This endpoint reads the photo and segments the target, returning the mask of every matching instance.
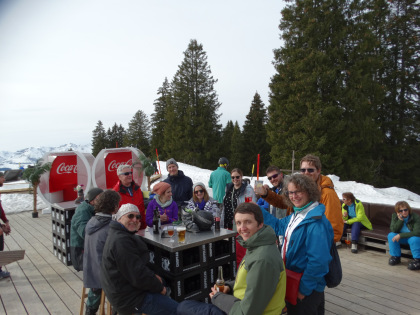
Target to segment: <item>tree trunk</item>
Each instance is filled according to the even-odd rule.
[[[33,212],[36,213],[37,213],[37,191],[38,183],[35,183],[33,186]]]

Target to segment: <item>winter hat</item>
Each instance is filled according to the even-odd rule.
[[[177,166],[178,167],[179,167],[175,159],[173,158],[169,158],[171,159],[167,160],[166,165],[166,169],[168,170],[169,165],[173,164]]]
[[[123,174],[123,169],[128,168],[130,168],[131,171],[132,166],[130,165],[123,164],[125,165],[119,165],[117,169],[117,175],[119,175]]]
[[[194,184],[193,187],[193,193],[195,189],[195,187],[200,186],[204,189],[206,190],[206,186],[201,182],[198,182]]]
[[[0,172],[0,177],[4,177],[4,173],[2,172]]]
[[[165,182],[158,182],[153,188],[153,192],[158,195],[160,196],[164,194],[164,193],[167,189],[171,188],[171,185]]]
[[[100,188],[96,188],[91,188],[88,192],[86,196],[86,200],[89,202],[93,201],[97,196],[103,192],[104,191]]]
[[[117,213],[114,216],[114,220],[118,221],[121,217],[131,212],[135,212],[140,213],[140,212],[137,206],[133,205],[134,204],[126,203],[128,204],[123,204],[119,209]]]

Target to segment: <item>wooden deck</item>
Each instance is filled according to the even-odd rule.
[[[72,266],[67,267],[53,255],[52,243],[51,219],[49,214],[40,215],[38,219],[33,219],[30,212],[8,215],[13,233],[5,238],[5,250],[11,250],[26,249],[25,259],[3,267],[11,273],[10,278],[0,280],[0,314],[78,314],[82,285],[82,273],[74,270]],[[341,285],[333,289],[326,289],[326,314],[420,314],[420,271],[411,271],[406,268],[409,260],[402,257],[402,265],[392,267],[388,265],[388,258],[385,254],[369,251],[359,251],[359,254],[352,254],[347,248],[340,248],[339,252],[342,262],[344,277]]]

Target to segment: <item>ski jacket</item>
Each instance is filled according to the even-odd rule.
[[[347,216],[344,216],[344,214],[345,210],[348,214],[348,207],[347,205],[343,203],[342,206],[342,211],[343,219],[347,221],[347,224],[351,225],[352,224],[356,222],[361,222],[367,229],[372,230],[372,225],[365,213],[363,203],[356,199],[355,202],[355,207],[356,217],[352,218],[349,219],[348,215]]]
[[[154,272],[147,267],[150,257],[147,246],[141,237],[132,232],[128,231],[123,225],[116,221],[110,221],[108,235],[103,252],[101,270],[101,280],[102,288],[111,304],[115,308],[118,313],[127,314],[131,314],[135,313],[134,307],[141,305],[146,293],[155,293],[159,294],[163,289],[163,285],[155,275]]]
[[[107,238],[109,226],[112,219],[112,215],[102,213],[98,213],[88,221],[85,231],[85,238],[83,260],[83,279],[84,287],[89,288],[101,288],[100,275],[102,256],[104,245]]]
[[[79,271],[83,270],[83,256],[85,236],[85,229],[86,225],[91,218],[94,214],[94,207],[87,201],[83,201],[76,209],[74,214],[71,220],[70,235],[70,247],[71,259],[73,266],[75,270]]]
[[[143,194],[139,186],[133,181],[130,186],[132,194],[131,196],[130,191],[126,187],[122,185],[119,179],[117,183],[114,187],[113,190],[119,193],[121,198],[119,205],[120,206],[128,203],[136,205],[138,208],[142,217],[141,218],[141,225],[140,229],[146,229],[145,212],[145,208],[144,203]]]
[[[420,237],[420,216],[415,213],[411,213],[409,218],[407,222],[407,227],[410,231],[411,232],[404,233],[400,233],[400,237],[403,238],[409,238],[413,236],[417,236]],[[390,227],[391,232],[398,233],[399,233],[402,228],[404,223],[403,221],[398,219],[397,213],[393,213],[392,215]]]
[[[178,207],[175,201],[174,201],[167,207],[163,209],[157,202],[155,199],[154,199],[149,202],[146,213],[146,224],[150,227],[152,227],[153,223],[154,210],[156,209],[156,206],[159,210],[159,214],[161,215],[165,213],[165,210],[168,217],[168,221],[164,222],[161,222],[161,224],[168,224],[178,220]]]
[[[170,175],[163,181],[170,184],[172,189],[172,199],[176,202],[178,206],[183,206],[185,201],[187,201],[191,198],[193,193],[192,189],[193,183],[190,177],[184,175],[183,171],[178,170],[178,174],[175,176]]]
[[[218,211],[219,211],[219,207],[217,205],[217,201],[214,199],[210,197],[209,198],[209,199],[205,204],[203,209],[201,209],[199,210],[210,211],[213,215],[214,218],[216,216]],[[193,198],[191,198],[188,203],[186,208],[193,209],[197,206],[196,205],[194,201]]]
[[[219,166],[216,170],[211,173],[210,178],[208,183],[209,187],[213,189],[213,197],[218,203],[222,203],[225,195],[225,189],[227,184],[232,182],[230,173],[223,167]]]
[[[228,314],[232,315],[253,314],[276,315],[281,314],[282,310],[285,306],[286,275],[280,253],[277,248],[276,243],[276,236],[272,228],[266,225],[262,225],[264,226],[245,242],[240,235],[238,238],[239,243],[246,249],[246,254],[240,264],[235,281],[227,282],[233,294],[228,294],[216,293],[212,299],[212,303]]]
[[[286,268],[299,273],[303,273],[300,283],[299,292],[306,296],[310,295],[314,290],[318,292],[323,292],[325,288],[326,284],[324,277],[329,272],[329,263],[332,258],[330,254],[330,250],[334,235],[331,224],[324,214],[326,207],[322,204],[316,202],[306,216],[293,231],[292,235],[288,235],[288,241],[289,245],[286,254]],[[271,215],[264,209],[260,207],[263,213],[264,223],[271,226],[277,235],[281,235],[285,238],[286,229],[290,221],[296,214],[292,214],[282,219],[278,219]]]

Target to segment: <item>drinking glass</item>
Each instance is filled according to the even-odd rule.
[[[177,229],[178,239],[178,243],[182,243],[181,244],[185,243],[186,229],[186,227],[184,226],[179,226]]]
[[[169,237],[170,235],[170,241],[168,242],[174,242],[173,237],[175,228],[174,230],[174,226],[170,225],[168,227],[167,225],[167,230]]]

